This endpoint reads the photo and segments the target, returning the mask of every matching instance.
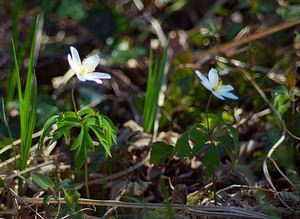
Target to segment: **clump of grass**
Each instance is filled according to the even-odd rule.
[[[32,35],[32,40],[29,61],[26,77],[25,87],[24,92],[22,89],[19,66],[15,44],[14,40],[12,38],[12,49],[14,60],[14,65],[17,89],[18,93],[18,97],[20,106],[20,125],[21,133],[20,156],[19,169],[24,170],[27,166],[27,162],[29,158],[30,154],[30,150],[32,142],[32,136],[35,126],[36,119],[36,115],[37,87],[37,83],[35,74],[34,69],[34,54],[36,41],[36,37],[38,21],[38,15],[33,28]]]

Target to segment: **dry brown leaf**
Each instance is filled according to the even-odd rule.
[[[187,189],[185,184],[177,184],[174,189],[172,195],[172,203],[175,204],[186,204],[187,202]]]

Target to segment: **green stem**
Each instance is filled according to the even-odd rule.
[[[89,186],[88,175],[89,177],[88,170],[88,157],[86,157],[86,159],[84,163],[84,169],[85,181],[85,185],[86,193],[88,200],[90,197],[89,190]],[[77,110],[74,94],[74,89],[75,91],[74,86],[71,91],[72,102],[74,110],[76,114],[77,116],[78,114],[77,115]]]
[[[71,91],[72,102],[74,110],[77,116],[77,109],[75,100],[74,95],[74,89],[75,91],[74,86]]]
[[[209,138],[210,136],[211,147],[215,147],[214,142],[213,144],[212,133],[209,126],[208,112],[210,104],[212,97],[212,93],[211,93],[208,100],[206,108],[206,113],[207,127]],[[216,188],[216,187],[215,170],[214,170],[212,178],[213,182],[213,190],[214,202],[215,206],[217,205]]]
[[[216,183],[215,174],[215,170],[213,173],[213,177],[212,175],[213,179],[213,193],[214,201],[214,205],[217,206],[217,202],[216,189]]]
[[[207,127],[209,136],[211,135],[209,124],[208,116],[208,112],[210,104],[212,98],[212,94],[210,94],[207,104],[206,109],[205,113],[206,112]]]
[[[86,160],[84,164],[84,169],[85,179],[85,183],[86,195],[88,199],[90,198],[89,189],[88,173],[88,162],[86,157]]]

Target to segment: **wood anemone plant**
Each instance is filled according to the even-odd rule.
[[[110,149],[112,145],[116,140],[116,129],[114,125],[109,118],[97,112],[90,108],[86,108],[78,112],[73,112],[71,111],[52,116],[46,122],[43,128],[43,132],[39,141],[39,147],[42,147],[46,137],[50,138],[49,144],[50,144],[62,137],[70,137],[71,129],[79,129],[79,135],[74,139],[70,147],[70,151],[74,151],[75,155],[75,166],[76,170],[80,170],[84,164],[85,180],[87,197],[89,197],[88,182],[88,165],[87,161],[88,157],[88,150],[95,151],[95,144],[93,140],[93,136],[97,139],[99,143],[104,149],[106,155],[111,156]],[[52,134],[52,128],[55,124],[57,127]]]

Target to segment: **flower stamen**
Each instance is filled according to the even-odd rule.
[[[221,88],[223,84],[222,80],[218,81],[220,82],[214,84],[212,88],[215,92],[216,91]]]

